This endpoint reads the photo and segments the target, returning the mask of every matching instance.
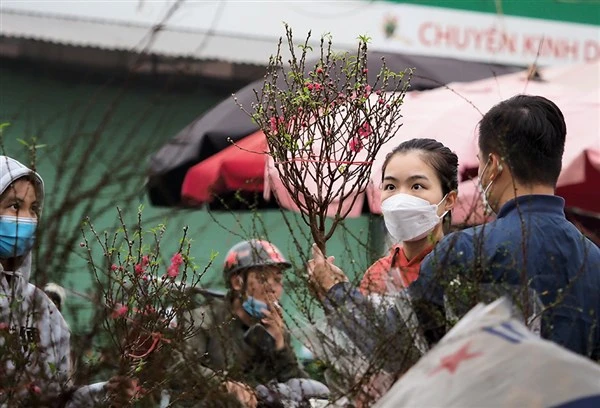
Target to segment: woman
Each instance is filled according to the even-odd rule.
[[[442,219],[450,220],[450,212],[456,203],[458,182],[458,156],[438,141],[431,139],[412,139],[397,146],[386,158],[382,167],[381,206],[386,227],[395,244],[388,255],[378,260],[367,270],[360,284],[360,290],[366,295],[385,295],[406,287],[418,277],[420,263],[432,250],[435,243],[444,236]]]
[[[70,333],[64,319],[54,304],[44,292],[29,282],[31,270],[31,250],[34,244],[38,220],[41,214],[44,195],[44,185],[40,176],[17,161],[6,156],[0,156],[0,379],[0,407],[7,403],[11,406],[18,402],[20,406],[47,406],[86,407],[105,403],[108,396],[116,405],[133,397],[134,388],[130,380],[120,377],[114,377],[107,383],[101,383],[76,389],[72,388],[70,381]]]
[[[388,256],[381,258],[368,269],[360,283],[360,291],[377,304],[385,295],[391,295],[406,287],[418,277],[420,263],[443,236],[443,219],[450,221],[450,212],[456,203],[458,182],[458,156],[441,143],[431,139],[412,139],[397,146],[386,158],[382,167],[381,206],[385,224],[389,234],[395,242]],[[393,363],[386,367],[388,372],[375,372],[363,389],[363,393],[356,402],[358,406],[365,406],[384,393],[392,384],[397,376],[415,361],[419,354],[414,349],[407,353],[407,346],[401,342],[390,342],[386,339],[377,339],[377,327],[371,326],[370,336],[372,343],[365,347],[357,343],[370,360],[377,354],[377,358]],[[329,276],[330,282],[317,282],[325,294],[335,283],[346,280],[341,270],[335,269]],[[377,351],[378,343],[385,344],[385,352]],[[312,259],[309,263],[309,273],[314,263]],[[411,336],[407,336],[407,341],[413,341]]]

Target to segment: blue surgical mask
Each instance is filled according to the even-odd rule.
[[[33,246],[35,239],[35,235],[37,224],[37,220],[33,218],[18,217],[10,216],[0,216],[0,258],[10,258],[25,255]]]
[[[242,306],[247,313],[251,316],[257,319],[262,319],[264,316],[263,311],[268,309],[268,305],[264,302],[254,298],[250,296],[243,302]]]

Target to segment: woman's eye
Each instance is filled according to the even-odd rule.
[[[419,190],[424,188],[423,185],[416,183],[418,184],[414,184],[412,187],[413,190]]]
[[[395,189],[395,186],[392,184],[384,184],[383,186],[383,190],[386,191],[391,191]]]

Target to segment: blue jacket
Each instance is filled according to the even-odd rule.
[[[596,360],[600,359],[600,249],[578,231],[564,216],[564,199],[556,196],[532,195],[519,197],[505,204],[498,213],[496,220],[487,224],[453,233],[445,237],[422,262],[419,278],[408,288],[420,321],[426,328],[440,326],[443,321],[431,322],[435,315],[425,311],[423,304],[443,309],[446,297],[451,305],[457,305],[458,318],[479,299],[474,288],[480,284],[502,286],[514,294],[516,288],[523,288],[525,283],[538,294],[544,308],[541,326],[542,336],[578,353]],[[383,327],[388,335],[401,331],[402,323],[394,307],[383,313],[377,313],[377,319],[373,319],[373,313],[365,313],[369,303],[362,295],[348,286],[340,284],[331,289],[326,309],[343,311],[346,316],[353,315],[352,319],[338,319],[343,328],[365,353],[372,353],[377,344],[374,338],[366,339],[364,334]]]

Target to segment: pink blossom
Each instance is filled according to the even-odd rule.
[[[80,241],[79,246],[83,248],[84,247],[86,247],[86,243],[85,242],[81,242]]]
[[[142,265],[144,266],[148,266],[150,261],[149,260],[149,256],[145,255],[143,256],[142,257]]]
[[[354,137],[350,140],[349,144],[349,148],[352,152],[356,153],[360,152],[363,148],[363,144],[361,140],[362,139],[356,138],[358,137]]]
[[[110,271],[115,271],[119,269],[119,268],[116,264],[112,264],[110,268],[112,270]]]
[[[179,269],[176,267],[170,266],[167,271],[167,274],[169,278],[175,278],[177,277],[179,273]]]
[[[168,277],[172,278],[176,278],[178,276],[180,267],[183,263],[183,256],[179,253],[175,253],[171,259],[171,264],[168,269],[167,272]]]
[[[312,91],[313,89],[313,85],[312,83],[308,83],[306,86],[309,91]]]
[[[378,101],[379,104],[381,105],[385,104],[385,100],[383,98],[379,98]]]
[[[270,119],[270,127],[272,133],[277,134],[278,129],[277,128],[277,118],[274,116],[273,115]]]
[[[127,314],[128,310],[128,307],[125,305],[121,305],[119,304],[113,311],[111,315],[111,318],[116,319],[122,317]]]
[[[368,138],[372,133],[372,128],[369,122],[365,122],[359,127],[358,131],[358,135],[363,138]]]
[[[323,69],[320,67],[316,69],[316,73],[318,74],[322,74],[323,73]]]
[[[367,97],[368,96],[371,94],[372,88],[370,85],[366,85],[365,89],[365,93]]]
[[[184,260],[183,261],[183,256],[178,252],[173,255],[171,259],[171,264],[174,265],[179,266],[183,264]]]
[[[8,329],[8,324],[4,322],[0,322],[0,330],[4,330]]]
[[[144,273],[145,271],[145,269],[143,265],[141,264],[136,264],[134,268],[136,275],[138,275],[138,276]]]
[[[364,74],[367,74],[368,72],[368,68],[364,68],[363,71]]]

